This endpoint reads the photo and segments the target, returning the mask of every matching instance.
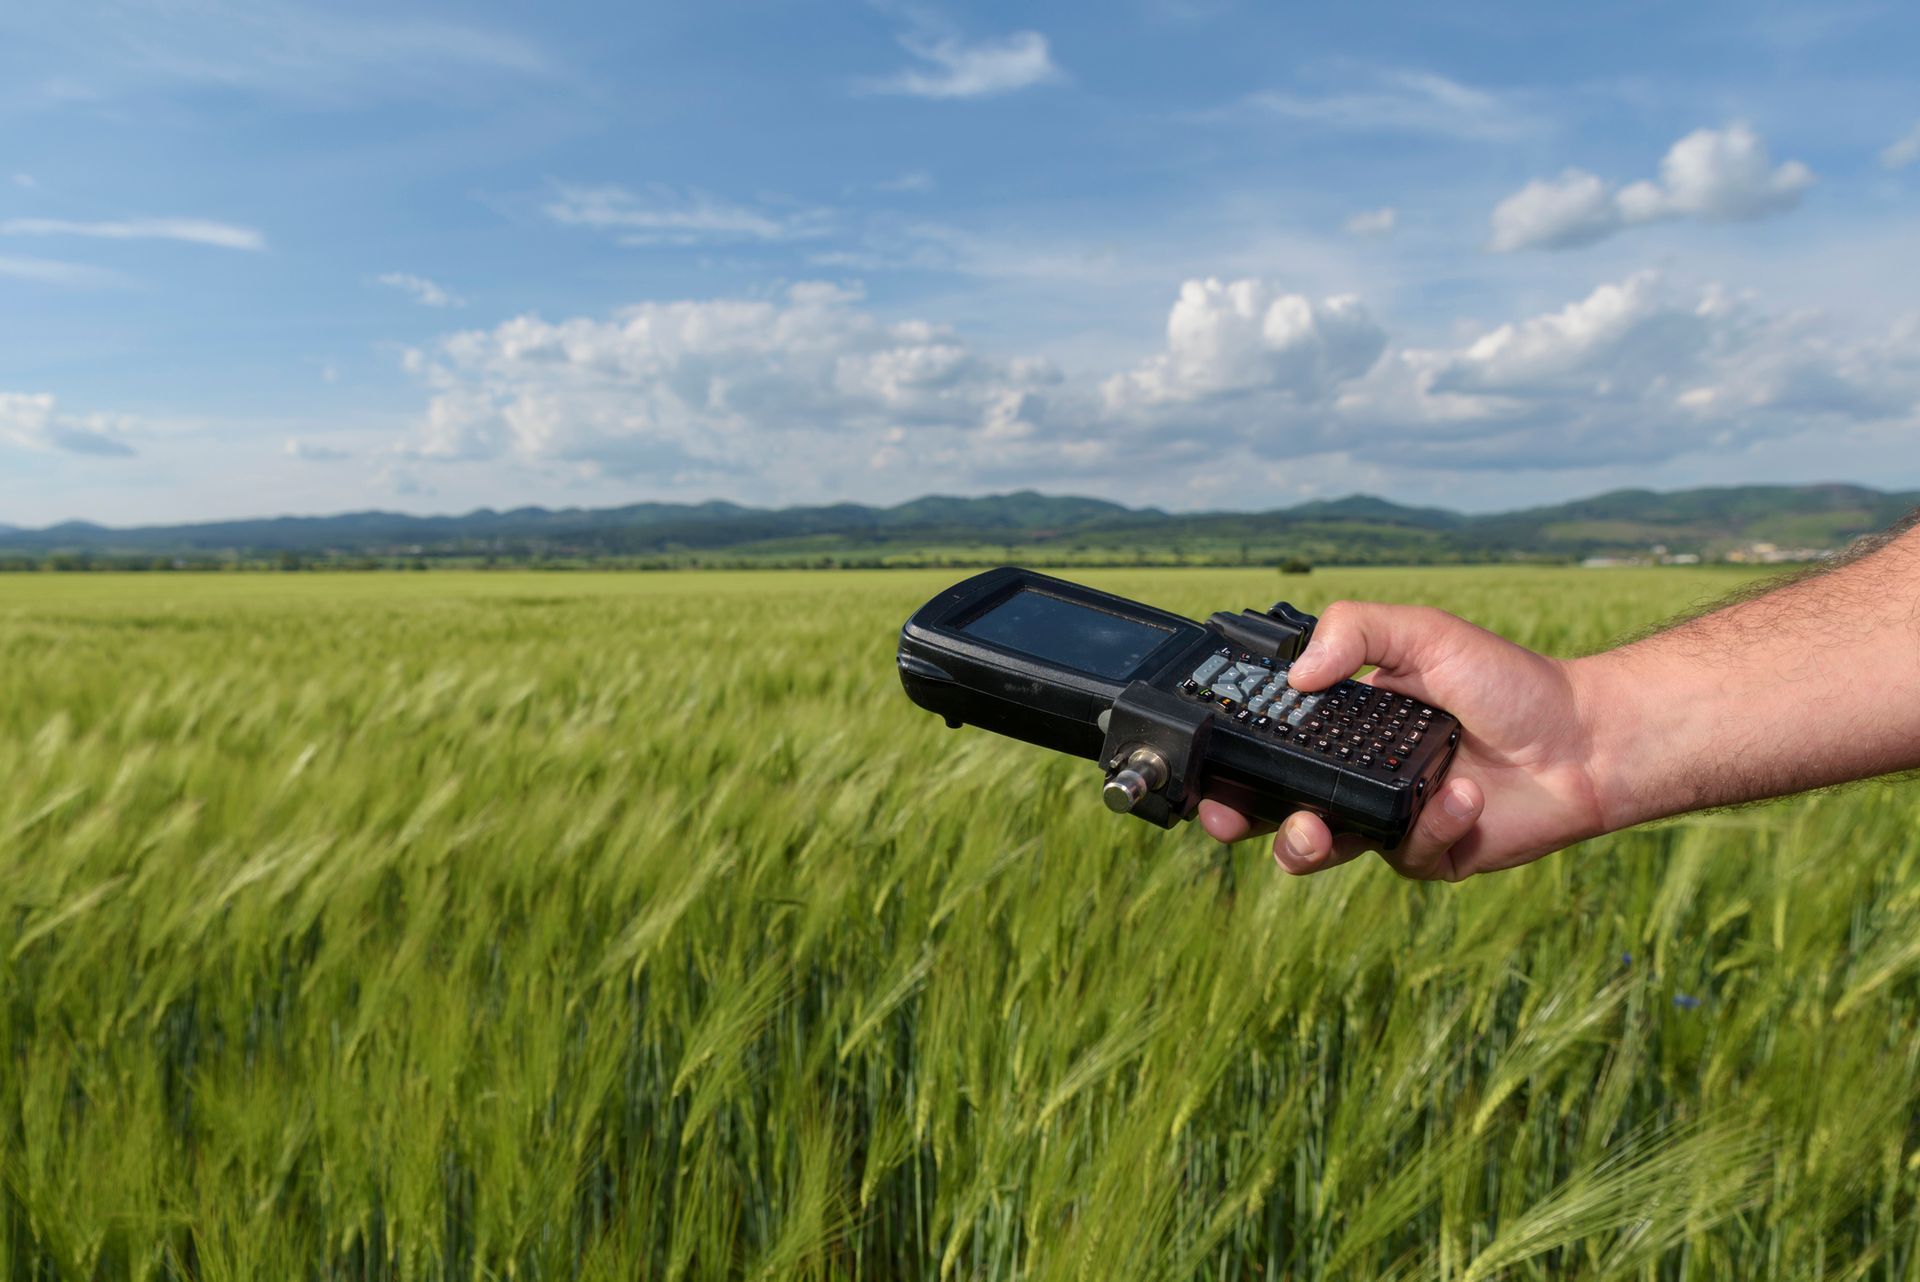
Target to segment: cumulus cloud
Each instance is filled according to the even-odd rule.
[[[824,234],[832,223],[827,210],[752,207],[725,200],[706,192],[654,184],[638,192],[616,185],[563,185],[543,210],[554,222],[616,233],[619,243],[637,246],[738,242],[774,242],[810,238]]]
[[[383,274],[375,279],[378,284],[407,293],[420,305],[437,308],[465,306],[465,299],[449,291],[430,279],[407,273],[394,272]]]
[[[1247,478],[1236,502],[1260,506],[1263,485],[1279,500],[1307,457],[1354,454],[1441,469],[1544,469],[1654,461],[1775,438],[1920,419],[1920,326],[1861,338],[1820,315],[1772,313],[1757,299],[1643,273],[1601,285],[1566,305],[1500,323],[1469,339],[1434,346],[1393,340],[1355,296],[1311,297],[1266,280],[1189,279],[1170,305],[1161,349],[1128,368],[1064,373],[1042,359],[989,353],[949,326],[876,316],[854,290],[822,283],[799,284],[777,296],[645,303],[611,315],[549,321],[532,315],[453,335],[407,357],[428,398],[417,424],[387,457],[402,470],[510,462],[545,476],[622,478],[659,490],[690,486],[826,499],[869,490],[878,477],[905,491],[1004,484],[1129,486],[1141,493],[1140,458],[1153,459],[1153,485],[1184,495],[1210,477]]]
[[[1905,134],[1880,152],[1880,160],[1883,166],[1890,170],[1903,169],[1920,159],[1920,122],[1916,122]]]
[[[1038,434],[1057,372],[1044,361],[983,356],[949,329],[920,321],[883,321],[864,309],[856,292],[817,282],[798,284],[774,299],[723,299],[641,304],[605,319],[578,318],[557,322],[522,315],[489,330],[463,332],[409,358],[409,367],[435,390],[425,415],[403,452],[421,461],[471,461],[502,457],[581,472],[657,479],[860,467],[935,460],[965,437],[1008,449]]]
[[[52,394],[0,393],[0,442],[36,451],[54,451],[107,456],[132,456],[134,451],[121,436],[116,422],[107,416],[76,416],[59,412]]]
[[[1345,221],[1344,228],[1349,235],[1360,237],[1379,238],[1391,235],[1397,226],[1397,211],[1392,207],[1383,207],[1378,209],[1356,212]]]
[[[1763,440],[1890,423],[1920,423],[1920,324],[1878,336],[1850,336],[1826,316],[1772,313],[1756,299],[1642,273],[1600,286],[1561,307],[1502,323],[1468,340],[1437,346],[1392,342],[1355,298],[1312,300],[1259,281],[1188,281],[1170,312],[1165,350],[1103,384],[1098,421],[1126,448],[1150,448],[1169,485],[1223,474],[1234,478],[1246,501],[1299,475],[1297,459],[1342,453],[1440,469],[1549,469],[1665,460],[1694,450],[1721,450]]]
[[[1528,249],[1564,249],[1588,245],[1632,226],[1689,216],[1713,223],[1755,220],[1793,209],[1814,180],[1810,169],[1796,160],[1774,166],[1765,141],[1744,124],[1735,124],[1724,130],[1699,129],[1677,141],[1661,161],[1659,182],[1639,181],[1620,189],[1589,172],[1569,167],[1558,179],[1533,181],[1495,206],[1489,247],[1500,253]]]
[[[1558,467],[1663,460],[1687,452],[1852,425],[1903,420],[1920,411],[1920,343],[1896,333],[1877,339],[1845,339],[1820,316],[1770,314],[1753,299],[1732,297],[1716,287],[1681,289],[1651,272],[1605,285],[1559,310],[1504,324],[1457,348],[1402,348],[1336,401],[1334,412],[1356,428],[1403,439],[1397,450],[1406,460],[1460,468]]]
[[[1435,366],[1435,390],[1493,392],[1511,395],[1547,395],[1557,390],[1579,395],[1607,396],[1620,387],[1643,388],[1666,373],[1690,368],[1709,337],[1716,309],[1710,300],[1693,307],[1677,307],[1666,297],[1658,275],[1644,272],[1617,284],[1605,284],[1562,310],[1499,326]]]
[[[901,36],[901,44],[925,66],[905,68],[885,78],[867,82],[864,87],[871,92],[941,99],[971,98],[995,95],[1062,81],[1065,75],[1053,61],[1047,37],[1037,32],[1023,29],[1002,38],[967,41],[951,36],[934,36],[919,32]]]
[[[1302,403],[1320,401],[1345,381],[1363,374],[1381,354],[1387,339],[1357,298],[1345,295],[1316,301],[1252,278],[1226,283],[1213,278],[1185,282],[1168,318],[1165,350],[1130,372],[1114,377],[1104,385],[1105,401],[1114,410],[1187,403],[1247,393],[1274,393]]]

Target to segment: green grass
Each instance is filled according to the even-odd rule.
[[[0,1278],[889,1278],[1901,1279],[1916,1270],[1920,1081],[1920,798],[1894,783],[1659,825],[1457,887],[1402,883],[1375,860],[1307,881],[1282,879],[1259,842],[1231,849],[1108,815],[1090,765],[941,724],[905,701],[891,665],[897,624],[949,575],[696,575],[0,578]],[[1351,595],[1436,602],[1552,652],[1586,651],[1739,582],[1720,571],[1417,570],[1413,571],[1128,571],[1085,578],[1184,612]]]

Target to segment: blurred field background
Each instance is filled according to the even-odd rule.
[[[1373,859],[1317,879],[1283,879],[1258,841],[1231,850],[1107,814],[1092,765],[938,723],[902,696],[891,662],[899,622],[951,574],[0,576],[0,1278],[268,1278],[1903,1279],[1917,1267],[1920,795],[1902,781],[1667,823],[1456,887],[1407,884]],[[1446,569],[1274,572],[1254,570],[1084,572],[1087,581],[1192,615],[1289,598],[1310,609],[1343,595],[1438,603],[1548,652],[1585,652],[1738,585],[1737,571]]]

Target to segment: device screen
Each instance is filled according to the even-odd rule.
[[[1024,587],[960,627],[966,633],[1040,659],[1115,680],[1125,679],[1172,633],[1172,628],[1102,611]]]

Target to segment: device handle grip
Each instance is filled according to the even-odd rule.
[[[1214,613],[1208,620],[1207,626],[1237,648],[1250,654],[1289,663],[1298,656],[1311,638],[1318,619],[1296,609],[1286,602],[1279,602],[1264,613],[1248,610],[1235,614],[1223,611]]]

